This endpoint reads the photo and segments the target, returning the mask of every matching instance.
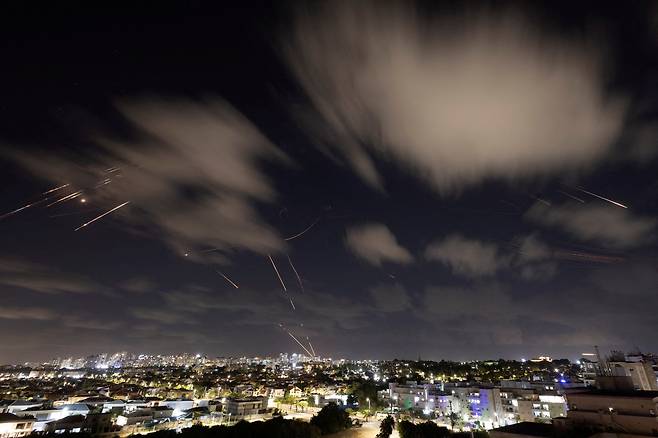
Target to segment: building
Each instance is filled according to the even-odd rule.
[[[38,408],[42,406],[43,402],[34,401],[20,400],[14,400],[10,405],[6,407],[5,412],[7,413],[14,414],[18,412],[33,408]]]
[[[643,361],[632,362],[630,361],[625,361],[621,362],[610,362],[609,365],[612,375],[617,376],[626,376],[631,378],[633,385],[636,390],[654,391],[658,391],[658,383],[656,379],[656,375],[651,364]]]
[[[85,416],[77,414],[76,415],[72,415],[56,420],[47,423],[44,430],[48,432],[60,434],[65,432],[74,433],[78,433],[83,431],[85,420]]]
[[[578,427],[589,428],[610,432],[615,432],[645,436],[658,436],[658,391],[625,391],[591,390],[592,391],[575,392],[566,394],[569,410],[566,418],[553,420],[557,426],[573,429]]]
[[[231,398],[227,399],[225,407],[225,413],[234,417],[244,417],[264,413],[267,409],[267,398],[263,397],[251,397],[249,398]]]
[[[422,412],[428,415],[432,413],[442,416],[450,415],[451,409],[451,404],[453,400],[452,394],[443,391],[443,385],[439,384],[418,384],[415,382],[408,382],[405,384],[389,383],[389,390],[381,394],[383,399],[388,401],[391,407],[397,410],[412,410]]]
[[[35,419],[33,426],[34,431],[46,431],[46,425],[53,421],[59,420],[72,415],[78,415],[87,416],[90,410],[88,406],[80,403],[75,404],[67,405],[63,405],[53,408],[32,408],[16,412],[16,415],[23,417],[31,417]]]
[[[112,418],[111,414],[107,413],[91,413],[86,416],[85,421],[83,427],[83,431],[93,434],[107,433],[112,431]]]
[[[173,410],[172,416],[177,417],[184,415],[186,411],[194,407],[194,400],[183,399],[181,400],[167,400],[160,402],[160,406],[165,406]]]
[[[503,425],[505,416],[499,388],[481,387],[456,387],[452,392],[458,401],[462,417],[465,423],[469,423],[477,427],[481,427],[487,429],[491,429]]]
[[[530,422],[522,422],[520,423],[514,424],[490,430],[489,433],[490,438],[525,438],[548,437],[556,437],[553,425]]]
[[[153,413],[149,410],[145,410],[143,411],[136,411],[117,416],[116,424],[120,426],[124,426],[142,424],[148,421],[153,420]]]
[[[34,418],[26,417],[22,417],[9,413],[0,413],[0,438],[12,438],[25,436],[31,433],[35,420]]]

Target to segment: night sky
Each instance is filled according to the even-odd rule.
[[[0,144],[0,363],[118,351],[154,353],[203,352],[211,356],[262,355],[301,351],[286,331],[311,341],[319,355],[356,358],[469,359],[548,355],[573,358],[594,347],[658,351],[658,9],[655,3],[550,2],[536,3],[245,2],[221,8],[194,3],[177,9],[154,2],[127,9],[83,10],[58,3],[58,10],[4,10],[1,17]],[[83,228],[75,229],[119,205],[118,209]],[[285,293],[268,256],[274,260],[287,289]],[[33,202],[38,204],[12,214],[6,214]]]

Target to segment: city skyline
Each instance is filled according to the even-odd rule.
[[[604,2],[437,3],[433,2],[248,2],[237,5],[198,5],[69,10],[52,6],[52,14],[17,8],[2,15],[2,52],[6,63],[0,83],[0,333],[0,363],[18,363],[105,351],[202,352],[215,356],[253,356],[288,351],[324,357],[418,358],[457,360],[546,356],[573,358],[592,349],[657,352],[658,218],[658,46],[655,4],[637,1],[625,6]]]

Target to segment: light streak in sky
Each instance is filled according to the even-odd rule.
[[[624,258],[616,256],[612,256],[574,251],[557,250],[552,255],[557,258],[566,260],[587,262],[606,263],[619,263],[624,261]]]
[[[585,203],[586,202],[582,199],[568,193],[564,191],[560,190],[558,190],[558,192],[564,195],[581,203]]]
[[[313,356],[313,354],[296,338],[290,331],[286,330],[286,331],[291,338],[295,340],[300,347],[310,356]]]
[[[531,198],[532,198],[539,202],[540,202],[550,207],[551,205],[551,203],[550,202],[538,197],[531,195],[530,194]]]
[[[291,260],[290,256],[287,256],[289,263],[292,269],[295,274],[299,284],[301,290],[304,291],[304,287],[301,278]]]
[[[62,185],[58,187],[53,188],[47,191],[42,193],[44,195],[51,193],[55,191],[57,191],[64,188],[68,187],[70,184],[67,183],[67,184]]]
[[[628,209],[628,207],[620,203],[604,197],[596,194],[592,192],[576,187],[576,189],[582,192],[590,195],[615,205],[625,209]]]
[[[123,203],[100,215],[93,219],[83,224],[73,231],[77,231],[85,227],[111,213],[121,208],[130,203],[130,201],[127,201]]]
[[[26,205],[12,211],[4,214],[0,216],[0,219],[3,219],[19,212],[26,209],[44,202],[51,198],[44,198],[44,199],[30,203]]]
[[[69,200],[74,199],[82,195],[83,191],[79,190],[63,197],[47,205],[46,208],[50,207],[59,203],[62,202]]]
[[[309,338],[307,336],[307,340],[312,353],[313,357],[316,357],[316,354],[311,342]]]
[[[228,282],[234,287],[237,289],[239,289],[238,285],[229,278],[224,274],[218,270],[216,272],[219,274]]]
[[[303,235],[311,229],[319,222],[320,218],[319,216],[314,222],[305,229],[299,233],[287,238],[284,238],[285,241],[289,241],[297,238],[302,236]]]
[[[272,257],[268,253],[268,257],[280,282],[282,286],[284,291],[287,292],[287,289],[283,280],[280,274]]]
[[[93,187],[95,188],[99,188],[112,182],[113,181],[109,178],[106,178],[95,186]]]
[[[294,310],[296,310],[296,308],[292,299],[292,297],[289,298],[293,311]]]

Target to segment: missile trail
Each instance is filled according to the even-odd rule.
[[[283,280],[280,274],[272,257],[268,253],[268,257],[280,282],[283,288],[284,292],[287,292],[287,289]]]
[[[566,192],[561,190],[558,190],[558,192],[568,197],[581,203],[585,203],[585,201],[584,200]]]
[[[47,191],[42,193],[44,195],[54,192],[69,186],[70,184],[67,183],[67,184],[62,185],[58,187],[53,188]]]
[[[286,330],[289,336],[297,342],[297,343],[309,356],[313,356],[311,352],[294,336],[291,332]]]
[[[47,205],[46,208],[48,208],[61,202],[63,202],[69,200],[74,199],[82,195],[83,192],[84,191],[80,190],[65,196]]]
[[[305,229],[299,233],[287,238],[284,238],[285,241],[289,241],[297,238],[302,236],[303,235],[311,229],[319,222],[320,218],[319,216],[314,222]]]
[[[130,201],[127,201],[123,203],[100,215],[93,219],[83,224],[73,231],[77,231],[85,227],[111,213],[117,210],[130,203]]]
[[[313,357],[317,357],[315,351],[309,338],[307,336],[307,340],[312,353]]]
[[[295,274],[298,281],[298,283],[303,293],[304,291],[304,287],[301,278],[291,260],[290,256],[287,256],[289,263],[292,269]]]
[[[625,209],[628,209],[628,207],[620,203],[604,197],[596,194],[592,192],[576,187],[576,189],[582,192],[590,195],[615,205]]]
[[[238,285],[229,278],[224,274],[218,270],[216,272],[219,274],[228,282],[234,287],[237,289],[239,289]]]
[[[0,220],[15,214],[21,211],[44,202],[51,198],[44,198],[44,199],[30,203],[26,205],[12,211],[4,214],[0,216]]]

